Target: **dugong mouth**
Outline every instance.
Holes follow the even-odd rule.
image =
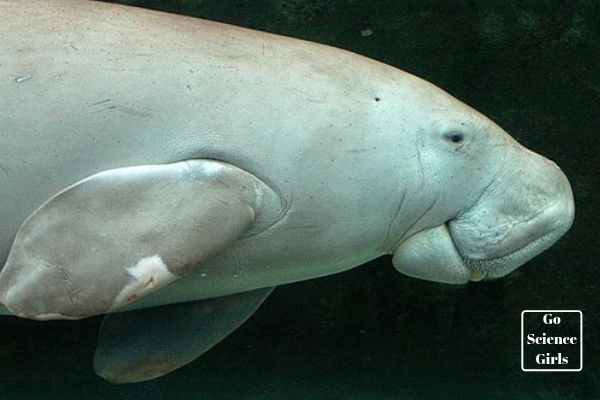
[[[510,253],[502,256],[478,259],[472,259],[463,257],[465,264],[471,271],[471,281],[490,280],[500,278],[505,276],[532,258],[551,246],[562,234],[554,231],[545,234],[529,242],[524,244],[519,248],[515,249]]]
[[[393,264],[397,270],[410,276],[440,282],[457,284],[503,277],[548,248],[570,228],[573,222],[575,209],[573,196],[568,180],[556,164],[538,155],[528,153],[522,167],[511,172],[505,171],[503,179],[494,180],[474,203],[451,219],[437,226],[419,231],[401,242],[393,251]]]
[[[466,266],[471,272],[471,280],[491,279],[503,277],[553,245],[571,227],[574,217],[574,203],[570,189],[565,191],[563,197],[528,218],[499,212],[495,217],[493,208],[487,215],[488,219],[481,220],[476,217],[482,213],[476,211],[473,216],[468,213],[445,224],[450,237]],[[497,225],[491,224],[489,220],[498,221]]]
[[[512,247],[510,253],[498,256],[476,258],[465,256],[453,235],[452,221],[436,227],[424,230],[413,235],[402,242],[393,252],[393,265],[401,273],[416,278],[444,283],[457,284],[464,284],[470,281],[492,280],[505,276],[532,258],[551,246],[568,228],[551,230],[527,242],[523,242],[520,247]]]
[[[526,247],[531,246],[533,242],[527,244],[515,252],[501,257],[482,259],[468,259],[463,256],[454,242],[449,227],[447,223],[440,226],[421,231],[405,240],[393,251],[392,263],[399,272],[412,277],[443,283],[458,284],[464,284],[470,281],[478,281],[491,279],[505,275],[515,268],[507,268],[507,259],[519,252],[524,251]]]

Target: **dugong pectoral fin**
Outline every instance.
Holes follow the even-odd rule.
[[[415,234],[402,243],[394,253],[392,261],[394,266],[399,272],[412,277],[437,282],[455,284],[465,284],[472,278],[471,272],[465,264],[454,244],[445,224]]]
[[[274,288],[265,288],[222,297],[107,315],[101,325],[94,361],[95,372],[112,383],[130,383],[148,380],[162,376],[189,363],[207,351],[231,333],[252,315]]]
[[[250,229],[266,190],[271,190],[256,177],[232,165],[212,160],[190,160],[171,164],[127,167],[101,172],[77,183],[54,196],[31,215],[18,231],[6,264],[0,275],[0,301],[13,313],[22,317],[37,319],[74,319],[108,312],[168,284],[229,245]]]

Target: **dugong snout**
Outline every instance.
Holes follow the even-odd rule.
[[[465,262],[477,277],[497,278],[507,274],[549,247],[569,229],[574,219],[574,201],[571,187],[565,175],[555,163],[522,147],[522,152],[519,157],[509,161],[473,206],[448,224],[453,241]]]
[[[574,220],[574,204],[572,191],[566,176],[555,163],[522,147],[522,157],[507,164],[491,182],[473,205],[455,218],[439,226],[420,231],[401,243],[392,256],[394,267],[404,274],[422,279],[446,283],[459,284],[504,276],[549,247],[568,230]]]

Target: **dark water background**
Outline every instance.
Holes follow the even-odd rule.
[[[456,287],[420,281],[400,275],[391,266],[391,258],[382,258],[345,274],[278,288],[249,322],[196,362],[164,378],[143,384],[118,386],[109,384],[94,375],[91,362],[100,318],[74,322],[38,323],[6,317],[0,319],[0,399],[473,399],[600,400],[600,300],[599,247],[600,27],[600,1],[524,1],[330,0],[142,1],[130,0],[125,3],[202,17],[334,45],[392,64],[431,81],[495,120],[524,145],[556,161],[569,177],[576,197],[576,221],[570,232],[553,247],[501,281]],[[584,315],[584,370],[578,373],[523,373],[520,367],[520,312],[525,309],[580,309]]]

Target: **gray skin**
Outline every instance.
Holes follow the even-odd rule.
[[[408,275],[441,282],[457,283],[502,277],[553,244],[570,227],[575,213],[572,193],[566,177],[554,163],[524,148],[492,121],[435,86],[401,70],[349,52],[322,45],[203,20],[95,2],[61,0],[28,2],[0,0],[0,200],[0,265],[6,264],[0,276],[0,301],[17,316],[38,319],[73,318],[230,295],[341,272],[385,254],[392,254],[394,267]],[[126,301],[114,302],[131,278],[129,267],[156,254],[163,256],[171,276],[151,290],[141,290]],[[88,233],[93,230],[115,238],[108,245]],[[128,223],[115,224],[110,216],[126,214]]]

